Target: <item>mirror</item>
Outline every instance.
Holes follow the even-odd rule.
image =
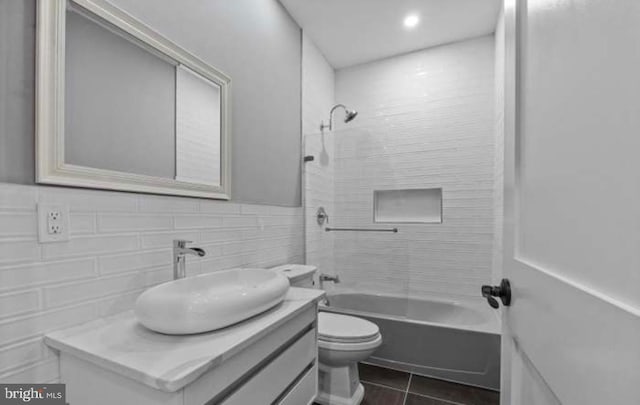
[[[230,78],[152,30],[125,12],[103,0],[49,0],[38,3],[37,124],[37,179],[39,183],[224,199],[230,199],[229,103]]]

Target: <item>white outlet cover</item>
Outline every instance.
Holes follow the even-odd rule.
[[[55,204],[38,204],[38,238],[40,243],[51,243],[64,242],[69,240],[69,226],[70,222],[69,217],[69,207],[65,205]],[[60,228],[60,232],[56,233],[49,232],[49,225],[52,222]],[[50,214],[54,212],[60,214],[59,219],[52,220]]]

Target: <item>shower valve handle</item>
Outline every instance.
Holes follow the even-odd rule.
[[[511,288],[508,279],[502,279],[500,285],[498,286],[483,285],[481,289],[482,296],[486,298],[490,306],[496,310],[499,306],[499,302],[493,297],[499,297],[505,307],[511,305]]]
[[[325,221],[328,225],[329,221],[329,216],[324,207],[319,207],[316,213],[316,217],[317,223],[321,226],[325,224]]]

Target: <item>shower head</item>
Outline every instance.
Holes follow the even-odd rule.
[[[346,111],[344,122],[347,123],[355,119],[358,114],[358,112],[354,110],[352,110],[346,109],[345,113]]]
[[[344,123],[348,123],[354,119],[355,119],[358,114],[359,113],[355,110],[348,109],[345,105],[341,104],[337,104],[331,109],[330,114],[330,120],[328,125],[321,122],[320,128],[322,132],[326,128],[332,131],[333,127],[333,115],[334,111],[338,108],[342,108],[345,110],[345,114]]]

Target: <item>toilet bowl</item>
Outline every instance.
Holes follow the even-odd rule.
[[[382,338],[378,326],[371,322],[357,317],[337,314],[329,312],[319,312],[318,317],[318,338],[319,378],[318,395],[315,402],[321,405],[359,405],[364,398],[364,388],[359,379],[358,368],[358,362],[365,360],[382,344]],[[271,269],[288,277],[292,286],[299,287],[314,288],[313,277],[317,270],[315,266],[289,264],[276,267]]]
[[[316,402],[322,405],[355,405],[360,404],[364,396],[364,389],[359,379],[358,368],[358,362],[366,359],[382,344],[382,338],[376,324],[360,318],[321,311],[318,316],[319,375],[319,391]]]

